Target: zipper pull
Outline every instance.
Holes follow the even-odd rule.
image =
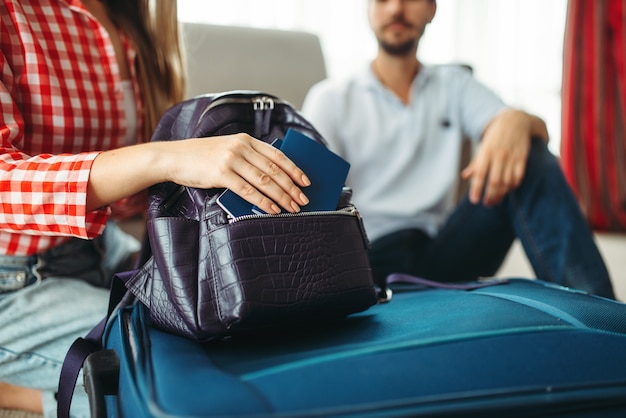
[[[360,213],[356,207],[351,207],[351,211],[357,218],[359,226],[362,236],[365,247],[365,248],[369,250],[371,248],[371,244],[367,235],[362,218],[360,214]]]
[[[254,135],[257,139],[261,139],[270,133],[270,118],[275,105],[273,99],[266,96],[261,97],[258,97],[253,100],[253,108],[255,112],[255,122]]]
[[[269,97],[265,96],[253,99],[253,108],[255,111],[258,110],[273,110],[275,106],[275,103],[273,99]]]
[[[274,100],[272,98],[268,97],[264,97],[262,98],[264,105],[264,109],[267,110],[273,110],[275,106]]]

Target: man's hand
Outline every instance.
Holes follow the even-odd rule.
[[[470,179],[469,198],[472,203],[477,204],[481,202],[486,206],[491,206],[500,202],[507,193],[518,187],[525,175],[525,169],[532,137],[539,136],[548,141],[548,135],[546,125],[540,118],[518,110],[506,109],[498,114],[489,124],[483,134],[482,140],[476,154],[468,166],[460,173],[464,179]]]

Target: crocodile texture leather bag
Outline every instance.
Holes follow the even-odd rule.
[[[163,182],[150,188],[147,227],[149,241],[144,244],[142,267],[126,282],[126,286],[149,310],[154,324],[169,331],[201,341],[242,333],[284,328],[307,322],[338,318],[366,309],[377,302],[367,253],[368,243],[362,223],[348,193],[344,193],[336,210],[327,212],[303,212],[296,214],[247,216],[237,219],[230,219],[215,201],[223,189],[196,189]],[[324,144],[322,137],[290,104],[264,93],[238,91],[197,97],[174,106],[164,115],[153,136],[153,142],[245,132],[267,142],[284,137],[288,128],[295,129]]]

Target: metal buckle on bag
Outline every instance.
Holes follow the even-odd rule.
[[[387,303],[391,300],[393,295],[393,291],[388,287],[387,287],[383,289],[382,288],[377,290],[377,303],[380,304]]]

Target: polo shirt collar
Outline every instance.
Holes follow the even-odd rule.
[[[395,94],[390,91],[383,85],[374,72],[372,68],[371,62],[361,73],[357,75],[357,82],[377,94],[388,94],[396,97]],[[411,90],[411,98],[415,97],[418,92],[427,84],[433,73],[433,67],[425,64],[421,63],[420,71],[417,73],[412,83]]]

